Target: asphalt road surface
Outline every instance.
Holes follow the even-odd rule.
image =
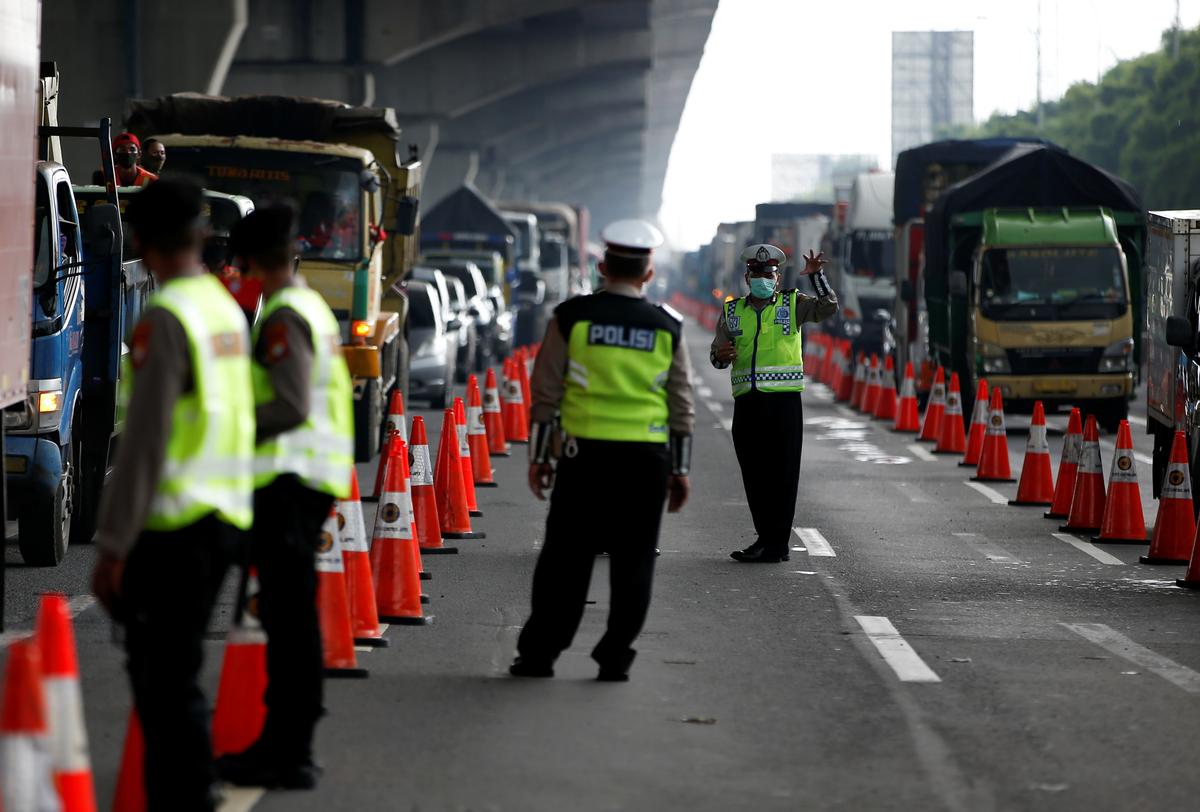
[[[486,540],[460,543],[461,555],[427,557],[430,627],[389,629],[390,648],[360,654],[370,679],[327,683],[328,712],[317,743],[327,775],[313,794],[238,792],[226,805],[229,810],[689,810],[1065,810],[1194,808],[1200,781],[1193,759],[1200,745],[1200,595],[1172,585],[1184,569],[1136,564],[1144,546],[1093,546],[1081,537],[1062,536],[1040,510],[998,504],[1015,494],[1015,484],[972,489],[965,469],[834,404],[820,385],[806,393],[806,444],[792,561],[772,566],[739,565],[727,553],[754,540],[728,429],[732,415],[727,376],[707,364],[707,337],[693,325],[688,334],[698,375],[698,422],[691,503],[664,522],[654,604],[629,684],[598,684],[588,653],[601,631],[608,601],[605,563],[600,561],[582,630],[550,681],[514,680],[505,674],[523,618],[546,509],[525,488],[523,452],[495,462],[501,488],[479,491]],[[6,611],[11,629],[30,628],[37,592],[53,588],[74,596],[92,760],[102,809],[112,796],[129,700],[120,654],[104,616],[86,597],[92,549],[75,548],[57,570],[10,567]],[[232,601],[226,597],[214,621],[204,683],[214,690]],[[1156,512],[1149,488],[1149,439],[1135,420],[1134,435],[1147,524]],[[1027,420],[1009,419],[1013,472],[1019,472]],[[597,482],[595,498],[621,510],[622,485]],[[1056,469],[1065,417],[1052,417],[1051,445]],[[1102,444],[1107,478],[1113,445]]]

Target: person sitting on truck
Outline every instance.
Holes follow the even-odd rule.
[[[138,162],[141,152],[141,142],[135,134],[125,131],[114,138],[112,144],[116,175],[119,186],[131,186],[142,187],[158,179],[157,175],[141,167]]]

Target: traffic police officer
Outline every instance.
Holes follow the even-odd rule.
[[[203,660],[202,642],[215,601],[242,530],[250,528],[252,517],[254,414],[246,319],[216,278],[204,272],[199,258],[204,235],[201,190],[187,181],[167,180],[151,185],[132,198],[126,213],[144,261],[159,283],[131,337],[129,363],[120,381],[129,429],[117,451],[113,473],[104,492],[96,536],[99,558],[93,574],[93,591],[107,611],[124,626],[128,670],[145,740],[145,776],[148,807],[151,812],[187,812],[216,809],[207,706],[196,680]]]
[[[336,498],[348,497],[353,463],[352,383],[340,347],[340,326],[324,299],[295,276],[293,260],[296,236],[293,211],[284,205],[256,209],[233,228],[230,247],[249,279],[261,281],[264,304],[253,334],[253,381],[256,406],[255,513],[250,559],[257,568],[259,616],[267,636],[267,716],[260,739],[244,752],[221,758],[217,765],[222,777],[234,784],[293,789],[312,789],[320,773],[312,759],[312,740],[317,720],[322,714],[322,648],[316,604],[315,558],[323,525]]]
[[[570,645],[583,614],[595,556],[600,550],[610,553],[611,602],[606,633],[592,651],[602,681],[625,681],[636,652],[630,647],[643,626],[650,600],[656,545],[665,500],[669,512],[676,512],[686,503],[694,416],[689,363],[682,337],[682,318],[672,310],[645,301],[642,288],[654,275],[651,253],[664,239],[655,227],[638,220],[613,222],[602,234],[608,246],[600,269],[606,281],[602,292],[570,299],[557,307],[538,354],[531,381],[530,488],[540,500],[552,485],[544,544],[534,573],[530,616],[519,637],[518,657],[509,670],[514,676],[551,677],[556,657]],[[552,447],[562,439],[562,451],[556,471],[551,462]],[[563,439],[553,421],[560,412]]]
[[[719,318],[710,352],[710,361],[718,370],[730,367],[734,407],[732,438],[757,536],[755,543],[730,555],[736,560],[749,563],[775,563],[788,560],[800,468],[803,433],[802,392],[804,388],[801,325],[806,322],[820,322],[838,311],[838,302],[822,270],[824,255],[809,251],[802,274],[810,275],[817,297],[811,297],[793,289],[778,291],[779,269],[786,261],[786,254],[774,245],[762,244],[747,247],[740,258],[746,263],[745,279],[751,291],[748,296],[727,301]]]

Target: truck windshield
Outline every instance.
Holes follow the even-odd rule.
[[[423,289],[410,289],[408,298],[410,306],[408,316],[410,326],[420,328],[434,328],[436,324],[434,310],[428,291]]]
[[[1061,247],[997,248],[986,251],[982,259],[980,282],[981,306],[985,316],[1028,319],[1073,320],[1117,317],[1126,310],[1126,292],[1120,251],[1115,247]]]
[[[361,164],[353,158],[271,150],[181,146],[171,148],[170,171],[187,173],[206,188],[247,197],[258,207],[274,201],[291,201],[298,209],[298,250],[303,258],[358,261],[363,253],[362,196],[359,179]]]

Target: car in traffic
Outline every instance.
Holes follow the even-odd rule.
[[[468,374],[476,369],[479,343],[475,320],[470,314],[470,304],[463,282],[452,276],[445,276],[449,291],[450,303],[453,320],[459,327],[460,337],[457,354],[455,381],[465,384]]]
[[[410,399],[427,401],[432,408],[446,408],[450,403],[457,358],[457,342],[447,330],[443,305],[437,286],[431,282],[409,280],[402,289],[408,301],[407,335],[410,351],[409,394]]]
[[[488,290],[480,269],[472,262],[460,260],[450,260],[442,263],[439,267],[445,275],[462,283],[467,301],[467,308],[464,319],[473,322],[476,336],[476,347],[473,360],[474,364],[467,372],[480,372],[493,360],[494,336],[496,328],[496,315],[494,305],[488,297]]]

